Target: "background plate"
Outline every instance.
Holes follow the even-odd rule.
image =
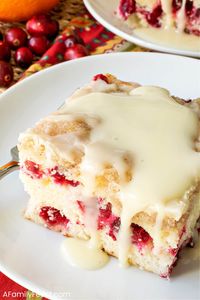
[[[164,280],[153,274],[141,271],[134,268],[122,269],[118,267],[117,260],[113,259],[105,268],[95,271],[88,271],[70,267],[65,261],[61,254],[60,247],[64,237],[23,219],[22,213],[28,199],[18,178],[18,171],[0,181],[0,270],[15,281],[37,293],[52,299],[123,300],[135,299],[144,300],[196,300],[200,297],[198,264],[194,262],[189,265],[179,264],[175,270],[170,281]],[[89,57],[69,62],[63,63],[33,75],[17,84],[0,96],[0,165],[9,160],[9,149],[16,144],[19,133],[36,122],[41,117],[56,109],[76,88],[85,84],[96,74],[102,72],[110,72],[122,79],[136,81],[143,84],[158,85],[168,88],[175,95],[187,98],[194,98],[200,95],[200,62],[193,59],[163,54],[145,53],[120,53]]]
[[[87,8],[94,17],[97,20],[108,29],[112,32],[128,41],[144,47],[159,51],[176,54],[189,56],[196,57],[200,57],[200,51],[191,51],[165,46],[152,42],[146,40],[141,38],[134,34],[134,31],[127,26],[124,22],[116,18],[114,13],[119,3],[119,0],[83,0]],[[200,44],[200,37],[199,42]]]

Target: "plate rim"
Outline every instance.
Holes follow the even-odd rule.
[[[113,57],[114,56],[153,56],[160,57],[165,56],[169,58],[181,60],[189,60],[200,64],[200,60],[194,57],[186,56],[181,56],[177,54],[173,54],[162,52],[147,52],[143,51],[139,52],[131,52],[121,51],[123,52],[103,53],[104,54],[91,55],[74,60],[62,62],[48,67],[48,68],[43,69],[28,76],[19,81],[0,94],[0,105],[4,98],[5,97],[15,91],[15,89],[21,86],[22,84],[22,86],[27,82],[34,80],[32,79],[34,78],[42,76],[42,74],[47,73],[53,72],[54,69],[59,69],[61,65],[68,64],[75,64],[79,62],[79,61],[92,60],[97,58],[107,56],[108,55]],[[86,1],[88,0],[84,0],[82,1]]]
[[[172,54],[190,57],[192,58],[197,57],[195,58],[200,58],[200,52],[196,51],[183,50],[175,48],[171,48],[167,46],[166,47],[149,41],[145,41],[145,40],[136,36],[132,36],[115,26],[110,23],[101,16],[94,8],[91,0],[83,0],[84,4],[88,10],[97,21],[104,26],[110,31],[119,36],[130,42],[149,49],[161,52],[168,54],[170,53]],[[93,0],[94,3],[95,0]]]

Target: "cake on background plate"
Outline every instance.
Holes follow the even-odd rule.
[[[93,78],[92,82],[76,91],[60,109],[41,120],[32,128],[21,134],[19,138],[20,177],[30,197],[25,213],[25,217],[52,230],[58,231],[66,236],[86,240],[90,239],[95,247],[103,248],[105,252],[118,258],[122,265],[130,264],[142,269],[156,273],[163,277],[169,277],[181,249],[188,244],[192,245],[200,213],[200,157],[199,136],[200,100],[186,101],[170,96],[169,92],[163,88],[148,86],[140,86],[139,84],[121,81],[109,74],[98,74]]]
[[[139,27],[162,28],[173,28],[180,33],[185,32],[192,35],[200,36],[200,0],[120,0],[117,12],[118,17],[125,21],[129,26],[134,28],[139,26]]]

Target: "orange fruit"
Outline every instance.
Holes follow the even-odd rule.
[[[34,15],[47,12],[48,11],[54,7],[59,1],[60,0],[0,0],[0,20],[3,21],[11,22],[18,21],[23,21],[27,20]]]

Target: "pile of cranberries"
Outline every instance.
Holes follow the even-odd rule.
[[[26,30],[18,27],[15,27],[8,29],[4,36],[0,31],[0,86],[4,87],[8,87],[12,83],[13,79],[13,69],[10,63],[11,56],[13,55],[15,62],[18,66],[22,68],[26,68],[30,66],[33,61],[34,56],[42,56],[50,46],[53,39],[58,35],[59,29],[59,23],[48,16],[43,14],[32,17],[26,24]],[[64,60],[70,60],[76,58],[82,57],[88,55],[88,52],[86,48],[82,39],[74,33],[73,33],[67,37],[65,41],[66,50],[64,56]]]

